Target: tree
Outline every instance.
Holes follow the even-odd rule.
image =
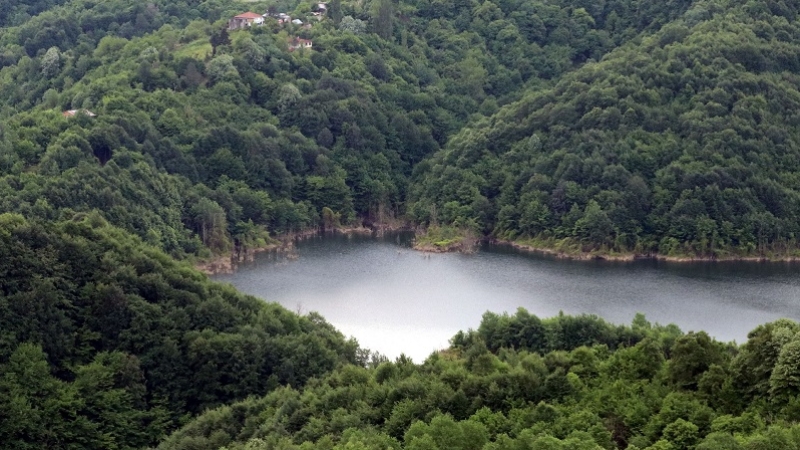
[[[694,448],[697,450],[741,450],[742,448],[734,436],[728,433],[711,433],[699,444]]]
[[[328,5],[327,15],[330,17],[334,24],[334,25],[338,26],[343,18],[343,14],[342,9],[341,0],[331,0]]]
[[[77,413],[83,407],[83,403],[73,388],[52,376],[44,353],[38,345],[23,343],[18,346],[7,362],[0,367],[0,437],[6,446],[24,449],[59,446],[65,443],[90,442],[95,446],[99,437],[85,418]]]
[[[226,27],[222,27],[218,32],[212,34],[210,38],[210,43],[212,47],[212,56],[216,55],[218,47],[227,46],[231,44],[230,38]]]
[[[345,173],[339,170],[334,173],[324,177],[318,176],[310,176],[306,178],[306,195],[318,211],[322,211],[326,206],[342,218],[343,222],[348,223],[353,219],[354,213],[352,198],[345,181]]]
[[[478,422],[468,421],[456,422],[450,415],[438,415],[431,420],[429,425],[418,421],[411,425],[403,438],[409,448],[430,448],[466,450],[480,450],[488,440],[488,434],[484,426]],[[431,439],[434,445],[431,447]],[[420,441],[417,445],[414,441]]]
[[[746,399],[750,400],[756,397],[767,397],[772,387],[771,382],[772,372],[777,364],[783,346],[792,341],[800,329],[798,324],[790,320],[783,319],[758,326],[748,334],[748,341],[743,345],[738,354],[731,364],[732,371],[736,388],[743,394]]]
[[[722,345],[711,339],[705,332],[691,332],[676,341],[671,350],[671,355],[668,370],[671,381],[678,386],[687,389],[696,389],[698,381],[704,372],[713,364],[721,364],[723,360]]]
[[[282,111],[289,109],[299,101],[302,95],[300,91],[294,84],[290,83],[285,83],[279,90],[277,102],[278,108]]]
[[[48,50],[43,57],[41,65],[42,67],[42,72],[46,78],[51,78],[57,74],[58,74],[61,68],[61,53],[58,47],[55,46],[48,49]]]
[[[227,237],[227,224],[225,211],[216,202],[205,197],[201,197],[195,204],[191,206],[191,214],[198,233],[203,243],[210,248],[216,251],[223,251],[229,248],[229,243]]]
[[[785,402],[794,397],[800,394],[800,365],[797,364],[800,359],[800,334],[797,334],[791,341],[782,346],[773,370],[769,380],[770,388],[770,396],[781,402]]]
[[[613,225],[605,212],[595,200],[590,200],[583,213],[582,217],[575,222],[575,234],[582,239],[589,243],[596,245],[603,245],[612,241]]]
[[[375,32],[377,34],[382,38],[388,40],[392,38],[393,32],[394,8],[392,4],[392,0],[379,0],[376,9],[372,14],[372,25]]]
[[[358,35],[364,33],[366,29],[366,23],[360,19],[356,19],[349,15],[344,16],[338,26],[343,31]]]
[[[672,444],[675,450],[688,450],[693,449],[698,438],[698,427],[694,424],[683,419],[679,418],[674,422],[666,426],[663,432],[664,437]]]
[[[234,65],[232,56],[227,54],[217,56],[208,62],[206,69],[206,74],[213,83],[217,83],[233,79],[237,79],[239,75],[238,71]]]
[[[199,87],[204,81],[204,77],[200,72],[194,62],[190,62],[186,67],[185,71],[181,77],[181,80],[185,88],[191,89]]]

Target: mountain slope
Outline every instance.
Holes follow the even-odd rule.
[[[681,14],[690,3],[678,0],[654,6],[647,2],[608,1],[603,9],[566,2],[466,2],[450,6],[421,1],[391,5],[391,35],[376,28],[379,1],[343,4],[340,11],[364,22],[364,29],[343,27],[333,16],[316,23],[310,30],[273,24],[244,31],[224,33],[225,19],[238,12],[239,6],[215,0],[198,3],[156,1],[150,4],[73,0],[1,32],[0,109],[7,125],[0,132],[0,184],[5,200],[0,209],[46,219],[67,218],[74,212],[100,211],[108,220],[179,257],[263,244],[269,232],[284,233],[312,227],[382,221],[404,216],[407,187],[413,166],[436,151],[467,122],[520,97],[526,88],[536,90],[644,32],[651,32]],[[293,35],[314,39],[313,50],[290,52],[286,44]],[[96,117],[57,118],[62,111],[90,110]],[[279,6],[307,12],[311,5],[297,2]],[[72,187],[83,180],[85,188]]]
[[[41,224],[27,221],[19,215],[4,214],[0,216],[0,416],[0,439],[11,448],[49,447],[70,448],[140,448],[154,443],[163,433],[205,409],[274,389],[277,385],[301,385],[310,377],[321,375],[343,362],[356,363],[357,343],[344,337],[317,315],[300,317],[277,305],[237,293],[233,289],[209,282],[203,275],[108,224],[95,213],[66,222]]]
[[[590,318],[491,318],[476,332],[456,335],[453,349],[418,368],[404,360],[369,370],[342,363],[365,364],[365,354],[317,315],[302,317],[220,286],[175,260],[264,244],[271,234],[410,215],[416,222],[457,224],[500,237],[569,250],[711,256],[784,256],[796,254],[800,223],[798,119],[800,54],[796,4],[781,2],[666,1],[375,1],[349,2],[311,28],[269,26],[228,33],[224,23],[245,6],[220,0],[140,2],[73,0],[13,4],[0,18],[0,48],[0,213],[0,247],[0,440],[11,447],[140,448],[152,444],[205,409],[272,392],[268,396],[212,411],[163,444],[185,448],[315,446],[438,448],[578,447],[687,448],[745,444],[796,440],[796,432],[771,420],[797,421],[797,324],[778,322],[755,329],[745,347],[723,346],[700,333],[679,337],[673,328],[621,330]],[[293,37],[314,39],[311,51],[288,51]],[[279,7],[301,15],[310,12],[311,2],[287,2]]]
[[[444,222],[469,225],[502,238],[527,240],[541,246],[555,246],[572,251],[656,253],[667,255],[732,256],[795,255],[800,220],[800,153],[798,129],[800,50],[795,6],[780,5],[701,2],[694,5],[685,16],[638,44],[629,44],[561,79],[554,88],[534,93],[458,133],[441,152],[417,170],[411,195],[413,216],[421,222],[432,221],[431,210]]]

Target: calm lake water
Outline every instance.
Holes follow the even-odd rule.
[[[394,358],[404,353],[420,363],[433,351],[448,346],[448,341],[457,331],[477,327],[484,311],[513,313],[520,306],[541,317],[550,317],[562,311],[568,314],[595,314],[615,323],[630,323],[636,313],[641,311],[652,322],[677,324],[683,331],[704,330],[719,340],[744,342],[749,331],[759,324],[783,317],[800,320],[800,263],[669,263],[647,260],[631,262],[571,261],[522,253],[506,247],[487,245],[474,254],[424,254],[408,249],[409,234],[383,237],[329,235],[300,240],[292,257],[279,253],[261,253],[253,262],[242,265],[236,273],[213,277],[218,281],[231,283],[242,291],[300,312],[317,311],[346,335],[355,337],[361,345]]]

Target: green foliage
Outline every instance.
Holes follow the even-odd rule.
[[[1,182],[12,186],[1,211],[30,213],[31,194],[15,186],[31,184],[21,173],[43,176],[49,182],[69,183],[77,177],[69,171],[79,166],[84,177],[94,163],[117,163],[119,177],[132,179],[125,187],[88,185],[86,195],[91,199],[100,188],[106,194],[104,203],[70,197],[48,202],[47,219],[99,209],[110,222],[150,240],[161,240],[162,248],[177,256],[236,250],[242,229],[253,228],[237,212],[243,206],[211,191],[225,178],[245,183],[248,189],[269,194],[276,207],[251,225],[276,234],[324,225],[323,208],[330,208],[346,224],[362,219],[370,223],[404,215],[412,170],[480,112],[487,114],[562,75],[636,37],[639,32],[651,32],[687,10],[683,2],[669,2],[660,7],[613,0],[606,8],[576,7],[569,2],[466,2],[450,5],[425,1],[330,2],[327,18],[301,17],[313,25],[310,30],[268,24],[240,32],[228,31],[223,21],[241,10],[222,0],[135,2],[56,1],[10,2],[0,19],[0,117],[4,118]],[[443,192],[443,221],[483,231],[496,212],[485,182],[470,176],[471,188],[457,193]],[[599,200],[576,225],[587,242],[603,240],[612,220]],[[109,198],[129,212],[144,198],[152,204],[160,195],[157,186],[179,186],[175,203],[129,215],[108,211]],[[526,230],[544,229],[552,216],[544,203],[525,211]],[[308,3],[280,2],[269,7],[273,13],[280,9],[302,16],[317,8]],[[313,51],[287,52],[286,44],[294,36],[314,39]],[[161,181],[142,180],[124,160],[130,157]],[[56,118],[56,113],[73,109],[92,111],[97,117]],[[504,215],[515,221],[513,210]]]
[[[793,340],[800,328],[797,323],[789,320],[780,320],[759,326],[748,334],[748,340],[742,347],[740,352],[733,360],[731,365],[734,375],[734,382],[736,386],[743,394],[746,401],[751,401],[757,397],[764,398],[768,396],[771,388],[770,382],[773,370],[778,362],[782,348]]]
[[[724,348],[735,353],[735,346],[725,347],[701,333],[676,334],[674,327],[652,326],[639,315],[631,327],[613,327],[618,336],[630,336],[636,343],[617,341],[615,349],[602,342],[609,338],[611,326],[596,318],[560,316],[542,320],[521,309],[514,317],[486,313],[478,331],[457,334],[450,349],[432,354],[423,364],[415,365],[403,358],[367,369],[347,365],[298,389],[282,389],[259,399],[253,399],[207,412],[164,441],[159,448],[166,450],[195,445],[197,449],[215,448],[223,432],[227,448],[283,442],[290,448],[400,448],[417,449],[699,449],[792,448],[799,443],[796,425],[775,418],[762,398],[756,398],[746,412],[711,408],[701,393],[675,383],[673,372],[679,366],[698,367],[690,362],[702,359],[699,349]],[[577,337],[563,336],[564,347],[557,349],[507,348],[519,344],[520,323],[543,327],[542,337],[557,329]],[[706,351],[704,355],[721,366],[730,382],[730,359]],[[592,331],[559,326],[578,319]],[[494,351],[490,352],[482,339],[491,338]],[[783,344],[781,351],[790,352],[794,341]],[[595,343],[590,347],[577,345],[582,341]],[[771,326],[793,323],[781,320]],[[694,373],[687,369],[676,373]]]
[[[13,448],[144,448],[183,424],[161,448],[397,449],[402,448],[636,449],[793,448],[800,446],[799,325],[786,319],[755,328],[743,346],[722,345],[701,332],[684,335],[674,326],[654,326],[638,316],[631,327],[615,326],[593,316],[538,318],[521,309],[513,315],[486,313],[479,328],[455,335],[451,348],[416,366],[404,357],[369,369],[344,364],[362,362],[364,354],[317,315],[299,316],[217,285],[173,259],[240,251],[267,243],[271,234],[405,217],[430,229],[422,240],[439,249],[481,234],[574,252],[716,257],[797,255],[800,218],[797,118],[799,54],[796,4],[755,2],[607,0],[601,4],[579,0],[330,1],[328,15],[308,29],[274,23],[229,33],[225,21],[245,7],[220,0],[125,2],[118,0],[6,0],[0,14],[0,441]],[[268,6],[310,19],[311,3],[280,2]],[[313,40],[313,48],[288,52],[287,42],[296,37]]]
[[[773,398],[782,402],[786,401],[793,398],[797,398],[800,393],[800,365],[797,364],[800,359],[800,334],[796,334],[792,340],[782,346],[777,360],[770,376],[770,393]]]
[[[612,349],[634,345],[649,335],[659,336],[659,340],[667,340],[672,331],[671,327],[656,327],[645,330],[611,325],[594,315],[568,316],[563,314],[543,321],[520,307],[514,316],[506,314],[500,315],[490,312],[485,313],[477,332],[457,335],[450,344],[458,348],[467,346],[479,339],[484,342],[491,351],[497,351],[501,348],[513,348],[542,354],[554,351],[565,350],[570,351],[583,346],[603,345]],[[641,350],[646,351],[644,346]]]
[[[521,100],[507,104],[489,118],[478,118],[454,136],[412,180],[409,211],[418,222],[429,223],[425,211],[455,202],[462,220],[473,219],[486,234],[570,253],[629,254],[710,257],[790,257],[797,254],[800,214],[796,181],[799,172],[793,99],[798,99],[796,54],[800,43],[791,37],[797,28],[785,21],[798,13],[794,6],[780,11],[738,3],[724,6],[717,1],[694,5],[683,17],[660,29],[558,78],[553,86],[528,90]],[[627,20],[613,2],[605,5],[608,16],[599,18],[592,8],[574,9],[569,24],[563,22],[553,32],[566,33]],[[474,12],[489,22],[501,13],[487,1]],[[552,66],[558,61],[551,52],[544,63]],[[598,34],[583,42],[603,43]],[[665,25],[662,15],[652,23]],[[580,45],[573,42],[566,47],[574,50]],[[539,13],[530,20],[542,20]]]
[[[177,263],[158,250],[107,224],[98,214],[78,215],[68,222],[41,224],[29,222],[18,215],[2,214],[0,218],[0,385],[0,440],[17,449],[62,446],[69,448],[140,448],[154,443],[168,430],[182,423],[189,415],[251,395],[266,393],[280,384],[298,386],[344,362],[356,362],[356,343],[347,341],[318,315],[299,317],[274,304],[268,304],[212,283],[183,263]]]
[[[671,350],[671,361],[669,367],[669,375],[672,382],[681,387],[687,389],[696,388],[700,376],[707,371],[713,364],[722,364],[725,359],[724,346],[714,342],[704,331],[697,333],[690,333],[677,339]]]
[[[448,251],[455,250],[470,251],[474,245],[474,231],[466,227],[442,226],[431,226],[426,229],[424,233],[419,233],[415,238],[414,247],[420,250],[431,251]]]

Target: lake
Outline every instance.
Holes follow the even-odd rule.
[[[783,317],[800,320],[800,263],[707,262],[677,263],[649,260],[623,262],[562,260],[547,256],[524,253],[505,246],[485,245],[475,254],[425,254],[409,249],[410,234],[393,234],[381,238],[361,235],[324,235],[300,240],[289,257],[280,252],[259,253],[253,262],[242,264],[235,273],[215,276],[214,280],[232,283],[238,290],[302,313],[317,311],[346,335],[355,337],[362,346],[394,358],[404,353],[420,363],[433,351],[446,347],[456,331],[477,328],[485,311],[514,313],[520,306],[542,318],[559,314],[595,314],[613,323],[629,324],[638,311],[652,322],[677,324],[683,331],[704,330],[719,340],[743,342],[754,326]]]

